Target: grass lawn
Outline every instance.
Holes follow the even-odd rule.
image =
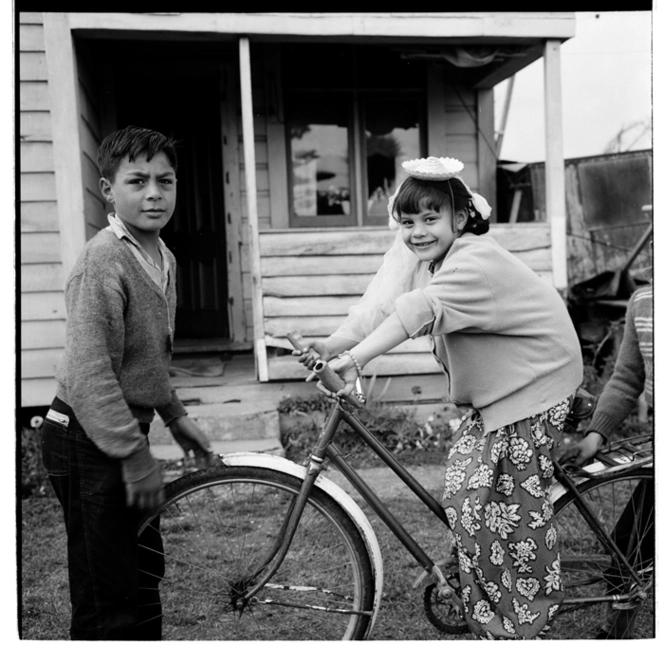
[[[22,501],[22,529],[23,535],[21,577],[22,583],[22,638],[32,640],[68,640],[70,612],[67,578],[65,537],[59,505],[54,497],[32,497]],[[384,593],[379,616],[372,638],[379,640],[437,640],[442,636],[427,620],[424,614],[422,599],[424,588],[412,590],[412,584],[422,571],[398,540],[385,529],[381,523],[372,521],[381,545],[385,568]],[[413,512],[412,503],[405,498],[391,502],[391,509],[405,523],[413,527],[414,536],[432,553],[443,555],[443,533],[431,522],[423,522],[421,516]]]

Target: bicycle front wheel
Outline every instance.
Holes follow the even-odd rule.
[[[165,558],[165,574],[160,585],[163,639],[175,640],[335,640],[364,638],[370,626],[374,597],[373,570],[366,546],[358,529],[340,505],[324,491],[314,488],[306,506],[286,558],[267,585],[245,606],[241,601],[243,590],[251,586],[257,568],[271,558],[286,516],[301,486],[301,480],[288,474],[253,466],[214,467],[189,474],[166,486],[167,501],[157,512],[143,521],[138,532],[159,530]]]
[[[561,552],[561,571],[566,601],[558,615],[549,636],[553,638],[594,638],[600,631],[610,625],[624,635],[617,637],[652,638],[654,634],[652,586],[654,578],[654,530],[653,469],[644,468],[629,472],[618,473],[605,480],[590,480],[579,486],[579,492],[594,514],[623,552],[639,578],[638,583],[620,563],[583,518],[576,504],[572,493],[566,493],[555,505],[559,547]],[[647,596],[642,602],[623,602],[615,606],[606,596],[630,593],[640,587]],[[592,602],[602,597],[606,600]]]

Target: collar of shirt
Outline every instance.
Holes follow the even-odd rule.
[[[125,241],[132,252],[153,282],[165,293],[168,285],[169,277],[169,264],[165,251],[164,253],[165,245],[161,239],[158,240],[159,249],[162,261],[162,267],[158,266],[157,264],[130,232],[120,218],[116,214],[112,213],[107,216],[109,223],[109,229],[120,239]]]

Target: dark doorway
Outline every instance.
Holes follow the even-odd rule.
[[[136,125],[155,129],[178,140],[178,194],[176,210],[172,219],[162,232],[162,239],[174,253],[178,262],[177,280],[178,306],[176,314],[176,338],[217,339],[223,343],[229,335],[228,297],[221,147],[221,65],[213,60],[201,58],[200,51],[177,43],[151,43],[114,43],[113,75],[117,126]]]

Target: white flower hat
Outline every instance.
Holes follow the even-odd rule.
[[[456,159],[448,157],[428,157],[418,159],[403,161],[402,166],[409,175],[419,179],[434,181],[443,181],[453,177],[457,177],[464,167],[463,163]]]
[[[449,157],[428,157],[404,161],[401,165],[409,175],[418,179],[430,181],[444,181],[453,178],[459,179],[470,193],[474,208],[483,220],[487,220],[490,216],[492,209],[484,197],[472,191],[459,175],[465,166],[460,160]],[[389,227],[394,230],[399,227],[393,216],[393,205],[401,187],[400,184],[393,195],[389,198],[387,206],[389,217]]]

